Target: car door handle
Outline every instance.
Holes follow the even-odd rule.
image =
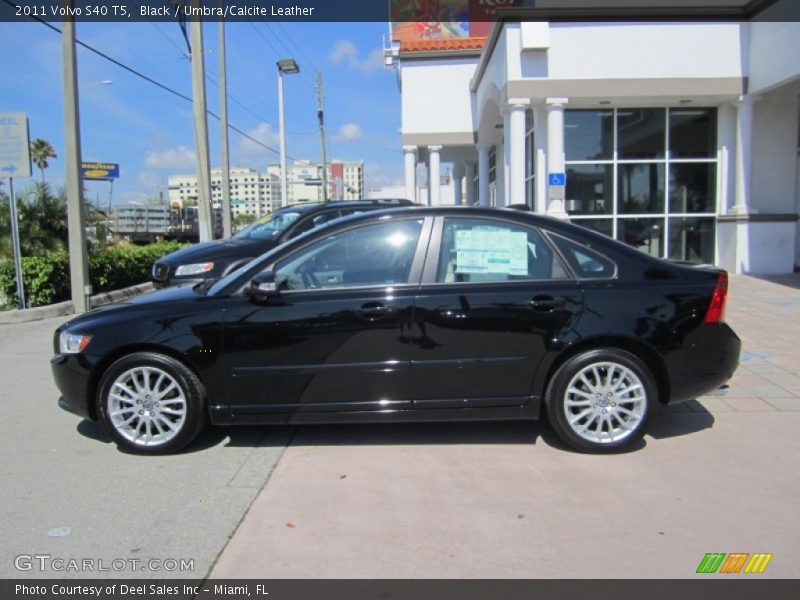
[[[529,304],[534,311],[549,312],[562,307],[567,303],[563,298],[557,298],[547,295],[537,295],[530,300]]]
[[[384,316],[392,310],[390,307],[380,302],[367,302],[361,306],[361,308],[357,311],[359,315],[372,319],[376,319]]]

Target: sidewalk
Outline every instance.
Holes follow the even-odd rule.
[[[763,577],[799,577],[800,525],[796,517],[796,500],[800,495],[800,351],[800,277],[786,278],[788,286],[747,277],[732,277],[727,319],[744,341],[742,364],[726,397],[707,397],[662,412],[655,421],[644,448],[624,455],[592,456],[565,451],[545,423],[408,424],[404,425],[301,427],[277,467],[215,565],[210,577],[310,578],[537,578],[692,577],[705,552],[770,552],[775,555]]]

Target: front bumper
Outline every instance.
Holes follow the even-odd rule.
[[[172,277],[165,280],[160,280],[152,279],[152,283],[156,289],[161,289],[170,287],[185,286],[193,286],[200,283],[202,283],[207,280],[203,278],[178,278]]]
[[[70,355],[58,354],[51,359],[51,369],[55,383],[62,395],[58,402],[61,408],[85,418],[96,419],[94,407],[90,406],[89,387],[90,368],[84,355]]]
[[[703,325],[686,337],[680,350],[671,354],[666,361],[670,384],[670,394],[669,403],[684,402],[716,391],[732,377],[739,365],[741,350],[741,340],[726,323]]]

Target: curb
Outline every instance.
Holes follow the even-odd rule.
[[[0,325],[21,323],[71,315],[75,313],[73,301],[66,301],[60,303],[27,309],[0,312]],[[90,307],[95,308],[126,299],[154,290],[152,283],[148,282],[119,290],[98,294],[90,298]]]

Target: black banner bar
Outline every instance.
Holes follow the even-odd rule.
[[[104,580],[56,580],[0,580],[0,597],[4,600],[80,600],[85,599],[108,600],[260,600],[487,600],[599,600],[627,598],[646,598],[650,600],[740,600],[766,600],[795,598],[797,581],[761,579],[757,576],[727,578],[715,574],[700,579],[686,580],[204,580],[136,580],[126,579]]]

